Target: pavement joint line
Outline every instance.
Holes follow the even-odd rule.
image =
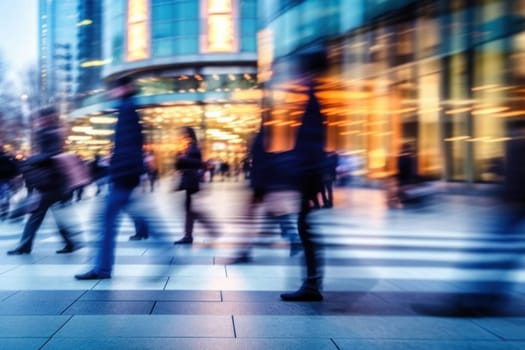
[[[154,300],[153,303],[152,307],[149,313],[151,315],[152,315],[154,310],[156,306],[158,301],[156,300]]]
[[[84,296],[88,293],[88,290],[84,290],[79,296],[66,307],[65,308],[62,312],[59,313],[59,315],[64,315],[64,313],[76,303]]]
[[[234,315],[231,315],[232,324],[233,328],[233,338],[237,338],[237,334],[235,324],[235,320]]]
[[[172,277],[168,276],[167,277],[166,282],[165,282],[163,287],[162,290],[164,291],[168,290],[166,289],[170,281],[170,278]]]
[[[70,315],[64,323],[53,332],[39,349],[39,350],[44,349],[47,345],[61,329],[63,329],[68,322],[74,317],[74,315]]]
[[[478,319],[472,319],[471,322],[488,333],[494,336],[500,340],[500,341],[505,342],[509,341],[510,340],[503,337],[492,331],[478,322]]]
[[[330,338],[330,340],[337,350],[341,350],[341,349],[337,344],[334,338]]]

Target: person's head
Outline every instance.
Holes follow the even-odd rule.
[[[60,118],[58,110],[55,106],[47,106],[41,108],[35,113],[34,117],[37,127],[42,127],[55,125],[59,125],[60,121]]]
[[[129,76],[124,76],[110,82],[108,86],[108,94],[110,98],[116,99],[133,96],[137,93],[137,88],[133,79]]]
[[[197,143],[197,139],[195,131],[192,127],[185,126],[187,127],[183,127],[181,131],[183,137],[189,139],[187,140],[191,143]]]

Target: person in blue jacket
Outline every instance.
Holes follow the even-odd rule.
[[[103,211],[102,239],[95,262],[95,266],[86,273],[74,275],[76,279],[82,280],[103,279],[110,278],[114,261],[115,240],[117,220],[120,213],[125,210],[130,202],[131,194],[140,183],[141,176],[144,172],[143,155],[143,138],[139,115],[136,110],[134,96],[137,91],[133,80],[129,77],[122,77],[113,82],[110,88],[109,93],[112,98],[119,99],[118,118],[115,129],[113,151],[110,162],[109,171],[110,190]],[[136,227],[141,218],[133,217]],[[146,228],[146,224],[138,226]]]

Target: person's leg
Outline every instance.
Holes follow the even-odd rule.
[[[284,238],[289,240],[290,244],[290,256],[293,256],[301,252],[303,248],[302,247],[301,241],[296,224],[297,220],[294,215],[290,214],[285,214],[287,215],[282,215],[277,217],[281,231],[281,236]]]
[[[96,260],[96,264],[94,271],[102,275],[111,276],[114,259],[115,239],[117,220],[122,209],[128,204],[132,189],[113,187],[110,192],[106,200],[103,216],[102,241],[100,243]]]
[[[59,233],[62,237],[65,243],[65,247],[62,249],[57,251],[58,254],[65,253],[70,253],[82,247],[80,236],[82,235],[82,231],[75,206],[60,206],[54,205],[50,207],[59,230]],[[60,199],[57,199],[58,202]]]
[[[315,236],[311,229],[308,216],[310,212],[309,199],[311,195],[308,190],[302,192],[301,209],[298,218],[298,229],[304,251],[306,267],[306,277],[301,287],[298,291],[291,293],[285,293],[281,294],[281,299],[285,301],[319,301],[323,299],[322,295],[320,291],[322,287],[322,259],[320,246],[315,240]]]
[[[19,252],[23,252],[27,253],[31,252],[32,248],[33,241],[37,231],[41,225],[50,206],[55,202],[55,198],[48,193],[44,192],[41,195],[40,201],[37,208],[30,216],[25,225],[23,233],[20,241],[17,248],[13,250],[8,252],[8,254],[16,254]]]
[[[179,240],[174,243],[176,244],[191,244],[193,241],[193,229],[194,225],[195,217],[192,207],[192,195],[187,189],[185,192],[185,201],[184,205],[185,215],[184,236]]]

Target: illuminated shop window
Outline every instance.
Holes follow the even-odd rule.
[[[149,4],[149,0],[129,0],[128,3],[127,30],[127,61],[133,61],[145,59],[149,57],[149,11],[148,13]]]
[[[237,51],[237,45],[235,24],[234,17],[234,10],[232,0],[208,0],[206,4],[207,32],[206,30],[204,43],[202,52],[233,52]]]

